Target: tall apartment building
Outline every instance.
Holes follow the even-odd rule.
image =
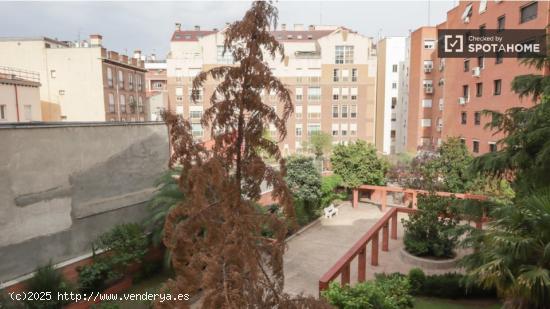
[[[343,27],[294,25],[293,29],[289,29],[284,24],[272,34],[284,45],[285,58],[273,60],[266,58],[274,74],[282,80],[292,92],[295,111],[287,125],[288,136],[279,144],[285,154],[301,151],[304,143],[313,132],[322,131],[332,135],[333,143],[346,143],[351,140],[361,139],[374,143],[376,59],[376,53],[371,39]],[[169,109],[191,120],[194,135],[201,139],[210,139],[209,131],[202,128],[199,122],[203,112],[210,104],[209,100],[215,87],[213,81],[208,81],[200,92],[198,105],[190,101],[192,79],[201,71],[220,65],[233,64],[233,59],[229,53],[223,54],[224,31],[212,30],[201,30],[198,26],[191,30],[182,30],[180,25],[176,23],[176,30],[171,38],[170,52],[167,58],[168,100]],[[269,102],[275,110],[283,110],[275,96],[265,93],[265,102]]]
[[[404,59],[399,64],[399,78],[398,93],[396,111],[396,116],[395,128],[396,132],[395,147],[395,153],[401,153],[406,152],[407,138],[408,105],[409,97],[409,85],[410,63],[410,37],[405,38],[405,52]]]
[[[405,59],[406,45],[406,37],[388,37],[379,41],[377,45],[377,67],[376,132],[376,136],[375,140],[377,149],[385,154],[391,154],[395,153],[397,135],[396,130],[398,125],[397,120],[397,114],[398,96],[401,85],[399,80],[400,76],[400,65],[402,65]]]
[[[145,59],[145,69],[147,69],[147,73],[145,75],[145,83],[146,95],[148,99],[148,120],[155,121],[162,121],[161,112],[168,107],[167,78],[167,64],[166,60],[157,60],[154,54]]]
[[[9,67],[0,67],[0,124],[5,123],[23,122],[42,121],[42,115],[39,92],[40,82],[40,78],[38,73]]]
[[[487,58],[482,55],[472,58],[437,58],[436,44],[437,38],[437,29],[496,29],[501,31],[508,29],[545,29],[549,23],[550,1],[459,1],[461,2],[447,13],[447,20],[435,27],[422,27],[411,34],[410,66],[407,135],[407,151],[413,152],[423,145],[434,145],[450,137],[458,137],[462,139],[470,151],[475,155],[497,150],[496,142],[504,136],[484,128],[490,119],[482,114],[482,110],[493,110],[503,112],[512,107],[528,107],[534,104],[529,98],[520,99],[511,89],[511,83],[515,76],[526,74],[549,74],[520,64],[520,59],[499,57]],[[432,70],[426,69],[431,65]]]
[[[145,70],[141,59],[131,58],[102,48],[102,35],[91,35],[89,41],[77,42],[59,41],[44,37],[32,38],[0,38],[0,66],[10,66],[38,72],[40,76],[40,100],[49,104],[57,105],[60,110],[61,120],[70,121],[145,121],[144,107],[146,103],[144,81]]]

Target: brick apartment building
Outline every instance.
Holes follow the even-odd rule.
[[[283,25],[272,34],[285,46],[285,59],[267,60],[275,75],[281,79],[292,92],[295,111],[287,123],[288,135],[279,145],[285,154],[301,151],[310,134],[316,131],[322,131],[332,135],[333,143],[346,143],[351,140],[361,139],[374,143],[376,55],[371,39],[343,27],[294,25],[292,30]],[[208,81],[200,94],[200,102],[196,104],[190,102],[191,84],[194,77],[201,71],[220,65],[232,64],[233,60],[230,54],[223,54],[223,31],[213,30],[201,30],[198,26],[190,30],[182,30],[180,24],[176,24],[176,30],[171,38],[170,52],[167,58],[168,102],[169,109],[191,120],[193,133],[199,139],[209,139],[209,131],[202,128],[199,122],[203,112],[210,104],[209,100],[215,87],[213,81]],[[276,110],[283,109],[274,95],[265,94],[265,100]]]
[[[503,136],[484,128],[490,120],[480,112],[486,109],[502,112],[509,108],[517,106],[529,107],[535,104],[529,98],[520,99],[511,89],[511,83],[515,76],[525,74],[542,74],[534,69],[520,64],[520,59],[499,57],[486,59],[481,53],[478,57],[465,59],[457,58],[437,58],[437,29],[545,29],[549,23],[550,1],[461,1],[458,5],[448,12],[446,21],[434,27],[423,27],[413,32],[410,37],[410,70],[408,95],[409,99],[408,106],[406,132],[406,151],[414,152],[422,145],[438,145],[441,141],[451,137],[458,137],[462,139],[470,151],[475,155],[497,150],[496,142]]]
[[[113,51],[107,51],[102,45],[102,35],[91,35],[89,41],[75,42],[54,40],[46,37],[28,38],[0,38],[0,66],[9,66],[38,72],[40,77],[40,99],[43,105],[57,106],[58,115],[47,120],[80,121],[145,121],[145,108],[146,102],[144,82],[145,68],[142,60],[119,54]]]

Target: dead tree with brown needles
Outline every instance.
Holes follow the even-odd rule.
[[[197,100],[199,91],[207,81],[214,81],[217,85],[201,120],[203,127],[209,128],[214,143],[210,150],[193,140],[189,123],[177,115],[166,115],[173,151],[170,163],[184,167],[179,184],[186,198],[166,216],[164,243],[171,252],[176,277],[166,283],[166,290],[172,293],[192,293],[202,291],[201,300],[204,308],[323,308],[325,303],[309,298],[291,298],[283,292],[283,256],[288,222],[275,214],[258,212],[255,205],[261,196],[261,183],[269,184],[285,218],[293,218],[293,206],[291,194],[284,180],[285,164],[276,141],[267,138],[263,133],[271,124],[275,127],[280,141],[286,136],[286,122],[293,111],[290,93],[281,81],[273,75],[264,57],[280,60],[284,58],[283,46],[271,35],[269,29],[277,24],[277,9],[269,2],[255,1],[242,20],[233,23],[225,30],[224,53],[231,53],[236,65],[220,66],[201,73],[193,81],[192,99]],[[283,107],[279,114],[270,106],[261,102],[264,93],[276,94]],[[262,160],[262,154],[267,154],[278,162],[277,170]],[[185,303],[165,302],[156,306],[185,307]],[[262,236],[262,230],[272,230],[271,237]]]

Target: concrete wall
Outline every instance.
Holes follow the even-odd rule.
[[[124,222],[142,220],[147,213],[146,204],[153,192],[153,182],[167,167],[169,151],[165,124],[110,124],[46,126],[26,126],[0,128],[0,139],[3,145],[0,150],[0,283],[33,271],[35,267],[51,261],[57,263],[86,254],[91,250],[90,241],[116,224]]]

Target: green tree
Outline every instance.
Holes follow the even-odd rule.
[[[287,161],[287,174],[285,179],[289,188],[292,192],[296,200],[295,207],[303,207],[305,212],[304,217],[302,218],[298,218],[301,224],[306,223],[310,221],[317,216],[319,209],[322,192],[321,191],[321,175],[314,165],[313,158],[302,156],[291,156]],[[298,209],[296,209],[297,215],[302,215]]]
[[[389,166],[387,161],[377,155],[376,149],[373,145],[361,140],[358,140],[347,145],[338,145],[333,149],[333,153],[330,160],[333,168],[334,173],[341,176],[343,181],[342,185],[347,188],[354,188],[360,185],[366,184],[375,185],[385,185],[385,176]]]
[[[321,186],[321,190],[322,194],[321,201],[321,206],[325,207],[337,199],[345,199],[347,194],[337,192],[338,187],[341,186],[343,181],[341,176],[336,174],[331,175],[322,177]]]
[[[309,138],[308,146],[309,146],[311,152],[315,155],[317,159],[321,159],[327,154],[329,153],[332,147],[332,136],[326,132],[318,131],[312,133]]]

